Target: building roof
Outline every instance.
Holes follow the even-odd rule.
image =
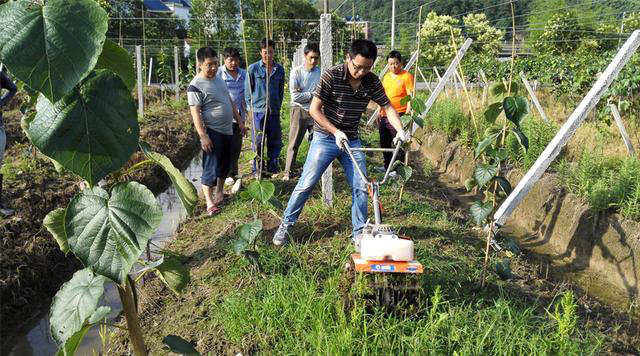
[[[143,4],[145,8],[149,11],[154,12],[172,12],[172,10],[165,5],[162,0],[143,0]]]
[[[185,0],[164,0],[164,3],[167,3],[172,4],[170,3],[181,5],[184,7],[192,8],[191,7],[191,5],[189,1]]]

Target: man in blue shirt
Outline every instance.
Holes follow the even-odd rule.
[[[275,43],[271,40],[263,39],[260,46],[261,61],[251,64],[248,68],[245,83],[245,100],[247,107],[252,108],[253,112],[252,135],[252,146],[258,155],[258,162],[270,173],[276,174],[280,171],[278,160],[282,146],[282,136],[280,118],[280,111],[284,95],[285,74],[283,66],[274,62]],[[261,162],[262,152],[263,134],[266,135],[267,161],[266,166]],[[269,73],[268,82],[269,86],[267,91],[267,73]],[[254,160],[254,173],[256,168]]]
[[[226,86],[244,124],[247,110],[246,109],[244,94],[244,84],[246,77],[246,70],[239,68],[240,58],[240,54],[238,49],[231,47],[224,48],[223,57],[224,65],[217,71],[217,76],[225,82]],[[225,181],[225,185],[230,185],[234,184],[234,178],[238,180],[237,184],[233,187],[232,192],[237,191],[240,187],[240,177],[238,169],[238,162],[242,147],[242,143],[246,130],[241,130],[239,125],[234,118],[233,123],[233,134],[231,150],[231,170],[228,177]]]

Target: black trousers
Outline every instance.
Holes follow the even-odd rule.
[[[378,127],[380,139],[380,148],[393,148],[393,140],[396,136],[397,132],[389,122],[387,117],[380,117],[378,121]],[[383,152],[384,161],[384,165],[385,169],[389,167],[393,154],[392,152]],[[404,162],[405,153],[401,148],[396,158],[397,161]],[[400,114],[401,117],[404,114]]]

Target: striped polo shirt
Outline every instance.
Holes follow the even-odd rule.
[[[365,111],[370,100],[372,100],[379,105],[384,107],[390,103],[379,78],[374,74],[370,72],[362,78],[361,85],[357,90],[353,90],[347,78],[347,63],[335,66],[323,73],[318,84],[315,89],[313,95],[321,100],[324,104],[323,108],[325,116],[336,128],[344,132],[350,140],[357,139],[359,135],[359,125],[362,115]],[[314,122],[314,130],[327,134],[331,134],[326,130],[319,126],[317,122]]]

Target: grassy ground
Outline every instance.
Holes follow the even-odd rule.
[[[253,219],[245,201],[232,197],[219,215],[211,218],[200,215],[185,222],[168,248],[180,254],[191,272],[192,282],[180,297],[175,297],[156,280],[145,285],[140,292],[143,330],[152,354],[163,354],[162,336],[175,334],[193,342],[201,353],[213,355],[258,354],[325,354],[329,355],[426,354],[596,354],[638,352],[638,341],[633,336],[632,321],[599,306],[568,285],[551,283],[540,277],[538,264],[524,255],[502,252],[492,257],[487,288],[479,288],[484,244],[464,219],[465,213],[432,174],[429,166],[417,166],[415,175],[407,185],[403,201],[398,203],[399,186],[385,186],[382,196],[385,220],[416,241],[416,255],[425,268],[424,275],[407,277],[406,283],[420,288],[397,307],[388,309],[377,304],[373,284],[385,282],[371,275],[357,276],[343,270],[352,250],[350,242],[350,193],[339,167],[335,176],[335,206],[331,209],[323,205],[319,188],[313,193],[293,231],[293,244],[280,248],[272,247],[270,240],[279,222],[273,215],[263,212],[264,231],[257,245],[264,273],[259,273],[244,259],[235,255],[230,246],[238,226]],[[504,281],[495,272],[495,263],[507,260],[516,278]],[[279,198],[285,203],[295,183],[274,180]],[[126,341],[120,333],[111,347],[114,354],[126,354]],[[366,132],[367,145],[376,145],[375,133]],[[370,168],[381,163],[381,156],[370,156]],[[304,161],[306,142],[298,159]]]

